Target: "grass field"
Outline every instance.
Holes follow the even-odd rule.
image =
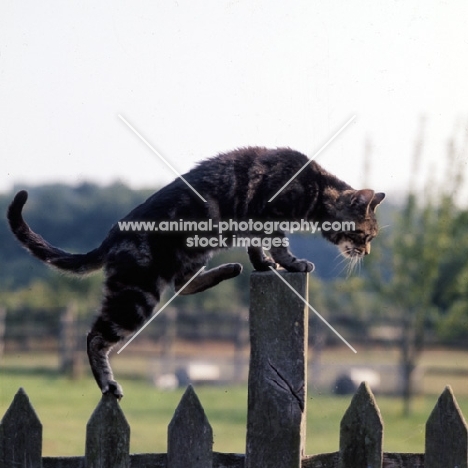
[[[53,355],[8,355],[0,361],[0,417],[4,414],[19,386],[25,389],[43,425],[44,435],[44,456],[82,455],[84,451],[85,432],[86,424],[100,397],[95,383],[89,376],[76,381],[71,381],[56,374],[57,363]],[[134,358],[119,362],[119,375],[129,375],[130,368],[135,377],[119,379],[124,387],[126,395],[120,404],[131,427],[131,452],[136,453],[166,451],[167,428],[182,394],[182,390],[167,392],[157,390],[144,378],[146,362]],[[196,391],[203,405],[214,432],[214,450],[224,452],[245,452],[245,436],[247,387],[199,386]],[[409,452],[424,452],[424,439],[425,423],[437,400],[437,396],[450,381],[442,383],[441,377],[432,382],[434,388],[426,396],[418,396],[414,401],[412,417],[402,418],[402,405],[399,399],[377,395],[377,401],[383,416],[385,427],[384,449],[388,451]],[[340,421],[352,397],[340,397],[320,393],[310,385],[307,404],[307,441],[306,450],[308,454],[336,451],[338,447],[339,427]],[[442,356],[440,353],[426,356],[428,364],[447,363],[448,367],[466,362],[465,353],[452,353]],[[455,390],[458,402],[464,414],[468,414],[468,394],[464,384],[464,392]],[[335,351],[335,359],[349,359],[349,354]],[[455,385],[461,389],[462,380]],[[373,358],[379,358],[376,353],[372,352]],[[325,354],[329,360],[332,353]]]

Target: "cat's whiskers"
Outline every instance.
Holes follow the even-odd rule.
[[[348,278],[352,275],[355,265],[355,257],[350,257],[350,259],[347,265],[346,278]]]
[[[349,260],[349,256],[346,255],[345,252],[340,251],[338,254],[334,259],[335,262],[340,256],[341,258],[341,259],[335,266],[332,271],[334,271],[342,265],[345,264],[343,268],[338,272],[338,275],[340,275],[348,265]]]
[[[351,274],[354,268],[355,263],[356,259],[356,256],[352,255],[352,250],[354,249],[349,248],[345,251],[347,252],[342,252],[343,258],[338,264],[336,267],[337,268],[343,264],[344,264],[342,268],[340,270],[338,274],[339,275],[341,275],[345,270],[346,272],[346,278],[348,278]]]
[[[342,267],[338,273],[338,276],[340,276],[344,271],[348,272],[349,266],[349,262],[346,262],[344,266]],[[346,273],[346,277],[348,277],[348,273]],[[348,260],[347,258],[346,260]],[[342,261],[341,263],[343,263]]]
[[[353,272],[357,269],[359,275],[362,259],[362,255],[356,255],[356,254],[349,257],[349,261],[347,265],[347,278],[349,278]]]
[[[356,271],[356,267],[357,267],[359,261],[357,257],[353,257],[353,258],[349,265],[348,278]]]
[[[343,257],[344,257],[345,260],[347,258],[344,254],[343,252],[339,251],[337,255],[334,257],[333,261],[336,261],[338,258]]]

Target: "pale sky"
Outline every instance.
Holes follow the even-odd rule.
[[[187,172],[197,161],[223,151],[246,145],[289,146],[311,156],[354,114],[357,119],[316,159],[320,164],[356,188],[362,187],[366,139],[372,143],[369,185],[376,190],[396,193],[406,191],[412,171],[410,162],[421,116],[426,116],[424,156],[418,172],[419,181],[436,172],[437,161],[445,157],[448,138],[455,134],[460,144],[466,136],[468,121],[468,3],[464,0],[444,1],[279,1],[223,0],[35,2],[3,0],[0,5],[0,191],[7,191],[15,184],[37,184],[60,181],[74,184],[86,180],[107,183],[118,179],[135,187],[155,187],[173,180],[174,174],[117,118],[120,113],[180,172]],[[467,153],[458,156],[466,167]]]

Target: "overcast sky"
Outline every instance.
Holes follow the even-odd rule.
[[[35,2],[3,0],[0,5],[0,191],[7,191],[15,184],[36,184],[58,181],[76,183],[85,180],[107,183],[118,179],[137,187],[156,187],[173,179],[175,175],[117,118],[120,113],[181,173],[190,169],[198,160],[242,145],[289,146],[312,156],[353,114],[356,120],[317,158],[318,162],[354,187],[363,186],[365,141],[371,142],[371,165],[367,184],[379,191],[401,193],[408,188],[414,143],[422,115],[426,117],[424,157],[417,174],[420,182],[439,167],[436,162],[445,158],[448,137],[455,135],[461,147],[468,122],[468,4],[465,0],[443,1],[279,1],[223,0]],[[465,166],[467,155],[458,155]]]

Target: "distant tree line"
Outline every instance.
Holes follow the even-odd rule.
[[[310,298],[330,321],[346,326],[360,335],[366,334],[374,324],[391,323],[412,331],[417,323],[418,333],[433,341],[460,345],[468,342],[468,273],[468,211],[457,207],[450,192],[446,192],[418,195],[411,193],[403,204],[394,205],[390,197],[378,210],[379,223],[385,227],[373,242],[371,255],[365,258],[359,269],[347,277],[346,266],[336,248],[316,234],[300,234],[291,236],[291,249],[298,257],[307,258],[317,265],[310,279]],[[85,252],[99,245],[112,225],[152,193],[147,190],[133,190],[121,183],[104,186],[88,183],[75,186],[58,184],[27,187],[30,195],[24,214],[31,227],[54,245],[73,252]],[[4,215],[0,219],[0,302],[10,309],[65,307],[71,299],[77,301],[82,311],[96,311],[101,293],[101,274],[78,279],[51,270],[25,252],[11,234]],[[178,298],[176,306],[188,311],[227,314],[248,307],[250,265],[246,253],[240,248],[221,253],[213,259],[213,264],[229,261],[240,261],[245,267],[243,275],[198,295]],[[4,214],[14,194],[14,190],[0,196],[0,210]]]
[[[412,374],[426,344],[468,347],[468,210],[457,203],[457,196],[463,188],[462,171],[457,165],[453,148],[449,154],[447,175],[440,185],[431,180],[424,191],[409,190],[406,199],[395,205],[390,195],[377,210],[382,232],[372,241],[372,252],[352,274],[347,274],[347,265],[339,255],[337,249],[315,234],[296,234],[290,237],[292,250],[296,256],[310,259],[317,267],[309,282],[309,299],[315,308],[350,341],[375,344],[375,330],[382,326],[395,330],[388,343],[399,348],[401,371],[405,381],[404,390],[405,412],[409,414],[412,391]],[[72,252],[86,252],[99,245],[113,225],[153,192],[146,190],[133,190],[121,183],[104,186],[88,183],[73,186],[58,184],[29,187],[30,197],[23,213],[31,227],[54,245]],[[25,325],[29,317],[41,317],[41,327],[50,322],[51,329],[56,329],[59,319],[54,317],[57,310],[65,310],[72,300],[83,320],[95,313],[100,303],[102,273],[78,279],[52,271],[23,251],[10,232],[4,215],[0,219],[0,306],[7,310],[7,322]],[[173,304],[177,309],[177,328],[192,338],[220,335],[217,331],[231,329],[248,307],[250,266],[245,250],[235,249],[222,252],[213,259],[212,264],[235,261],[244,264],[243,275],[195,296],[178,297]],[[337,343],[337,338],[324,330],[311,313],[313,325],[310,336],[316,350],[320,350],[323,345]],[[0,195],[0,209],[3,214],[14,195],[14,191]],[[186,326],[194,327],[193,334]]]

